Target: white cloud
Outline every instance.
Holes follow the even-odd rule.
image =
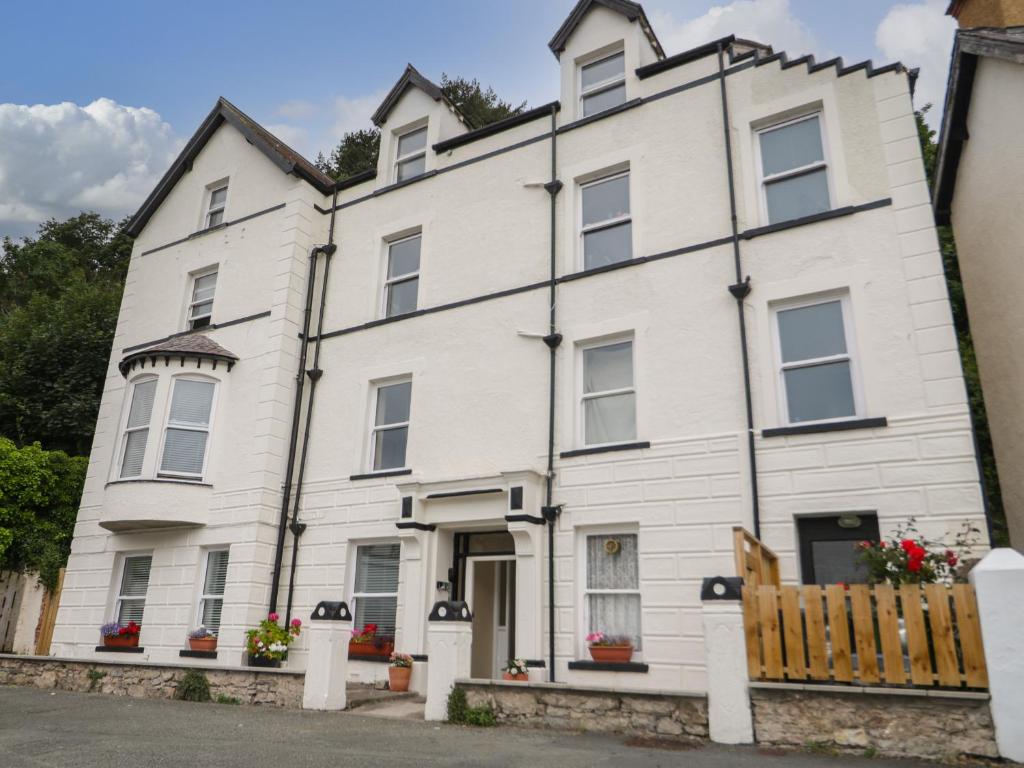
[[[948,0],[928,0],[919,3],[894,5],[877,27],[875,38],[876,45],[888,61],[899,60],[909,68],[920,67],[920,75],[916,86],[915,105],[919,107],[929,103],[934,105],[929,117],[929,123],[936,125],[941,116],[950,56],[956,23],[952,18],[945,15]]]
[[[279,124],[268,124],[264,126],[269,132],[297,151],[305,153],[308,145],[308,133],[306,129],[300,126],[296,126],[289,124],[277,123]]]
[[[319,112],[319,107],[315,104],[302,100],[290,100],[278,106],[275,111],[276,115],[292,120],[306,120],[311,118]]]
[[[341,139],[344,133],[360,129],[373,128],[371,116],[380,105],[388,91],[382,90],[375,93],[354,98],[340,96],[335,99],[333,106],[334,119],[332,130],[336,136],[335,142]]]
[[[793,57],[811,53],[821,56],[829,56],[828,52],[821,49],[811,29],[794,15],[788,0],[735,0],[731,3],[712,6],[701,16],[687,20],[677,19],[672,12],[658,9],[651,13],[651,21],[668,56],[731,34],[773,46],[776,51],[784,50]]]
[[[18,236],[34,232],[37,225],[49,216],[65,217],[86,209],[117,218],[135,210],[173,160],[183,143],[154,109],[124,106],[104,97],[83,106],[68,102],[54,105],[0,104],[0,233]]]

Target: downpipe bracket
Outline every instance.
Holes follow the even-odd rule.
[[[555,179],[544,184],[544,188],[552,197],[556,196],[563,188],[563,184],[559,179]]]
[[[314,382],[318,381],[323,375],[323,370],[318,368],[306,370],[306,375]]]
[[[560,345],[563,339],[562,334],[556,332],[544,336],[542,340],[551,350],[557,349]]]
[[[562,510],[563,505],[559,504],[560,505],[542,506],[541,509],[542,515],[546,521],[551,522],[555,521],[559,516]]]
[[[751,279],[749,275],[744,279],[746,280],[728,286],[729,291],[735,299],[742,300],[748,296],[751,291]]]

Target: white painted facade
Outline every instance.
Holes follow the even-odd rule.
[[[736,301],[726,289],[735,282],[718,61],[714,51],[640,79],[635,69],[658,59],[639,23],[594,2],[561,51],[556,172],[555,258],[558,283],[554,503],[563,505],[554,532],[555,679],[576,684],[701,691],[706,685],[699,584],[704,576],[733,574],[732,526],[754,526]],[[542,514],[547,459],[549,351],[539,337],[548,334],[551,147],[549,114],[437,153],[431,146],[467,131],[447,105],[411,86],[386,117],[377,178],[339,189],[318,385],[303,487],[293,614],[305,619],[320,599],[351,600],[358,544],[401,542],[395,648],[427,654],[427,614],[449,578],[456,532],[508,530],[515,549],[515,654],[534,661],[548,659],[547,527],[504,516]],[[230,547],[218,657],[189,664],[241,664],[245,631],[266,615],[286,459],[309,252],[328,238],[332,197],[280,169],[226,122],[201,151],[136,239],[53,644],[58,656],[92,657],[101,623],[112,620],[124,554],[153,553],[141,642],[144,659],[175,662],[197,620],[206,550]],[[821,115],[831,210],[861,206],[850,213],[740,239],[743,273],[753,280],[743,304],[748,338],[762,537],[781,556],[784,580],[800,579],[796,517],[876,513],[883,534],[915,515],[926,535],[943,537],[968,520],[985,527],[964,387],[904,70],[817,70],[734,56],[750,49],[738,44],[724,55],[739,233],[766,225],[758,174],[757,130],[811,110]],[[845,300],[858,418],[887,418],[887,426],[769,437],[761,431],[784,426],[773,323],[779,305],[821,296]],[[218,382],[203,483],[167,483],[156,476],[157,437],[141,480],[116,481],[130,386],[138,376],[157,375],[153,430],[160,431],[172,377],[185,372]],[[637,535],[642,673],[568,668],[585,658],[586,534]],[[637,440],[650,447],[559,457],[581,448],[582,347],[595,340],[632,338]],[[203,332],[239,358],[233,367],[158,362],[122,376],[117,366],[129,349],[183,331],[192,273],[219,266],[212,324],[259,317]],[[604,272],[582,274],[581,183],[628,168],[633,262]],[[352,479],[371,472],[375,385],[398,379],[412,380],[406,474]],[[389,241],[421,233],[418,308],[477,301],[380,323]],[[625,52],[626,107],[579,124],[578,64],[619,48]],[[429,131],[425,178],[392,187],[395,137],[425,121]],[[271,212],[178,242],[200,229],[209,186],[229,179],[225,221]],[[383,677],[385,665],[351,661],[350,679]],[[398,529],[403,497],[412,497],[411,520],[433,530]],[[281,607],[286,599],[293,536],[286,537]],[[304,668],[306,637],[290,653],[288,667]],[[522,510],[510,510],[511,488],[523,488]],[[430,499],[431,495],[483,490],[497,492]]]

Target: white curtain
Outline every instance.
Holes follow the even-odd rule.
[[[641,604],[639,592],[637,534],[602,534],[587,537],[587,590],[588,632],[598,631],[612,635],[623,635],[631,637],[635,648],[641,649]],[[638,590],[634,593],[624,594],[618,590]],[[617,590],[613,594],[604,590]]]

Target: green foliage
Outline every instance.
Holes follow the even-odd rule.
[[[239,705],[242,703],[240,699],[236,697],[229,696],[224,694],[218,694],[215,698],[215,702],[219,704],[232,705]]]
[[[94,668],[87,671],[87,676],[90,682],[87,692],[92,692],[97,684],[104,678],[106,677],[107,673]]]
[[[993,545],[1009,546],[1009,541],[1001,491],[981,384],[973,344],[953,232],[949,227],[938,227],[939,244],[959,347],[981,469],[985,501],[992,523]],[[933,188],[937,149],[934,130],[930,129],[923,119],[933,105],[927,104],[915,113],[928,187]]]
[[[208,679],[204,673],[198,670],[190,669],[184,675],[176,687],[175,698],[179,700],[198,702],[211,702],[211,697]]]
[[[380,133],[378,129],[362,129],[345,133],[341,141],[327,159],[322,152],[318,154],[315,164],[321,171],[335,179],[342,180],[366,171],[376,168],[379,153]]]
[[[487,705],[476,707],[469,707],[465,690],[455,687],[451,691],[447,700],[447,719],[449,723],[482,727],[491,727],[497,724],[496,716],[492,708]]]
[[[69,551],[78,504],[88,463],[87,457],[70,457],[59,451],[44,451],[37,443],[19,448],[9,439],[0,437],[0,568],[14,570],[39,570],[42,582],[49,587],[55,586],[59,569],[66,561]]]

